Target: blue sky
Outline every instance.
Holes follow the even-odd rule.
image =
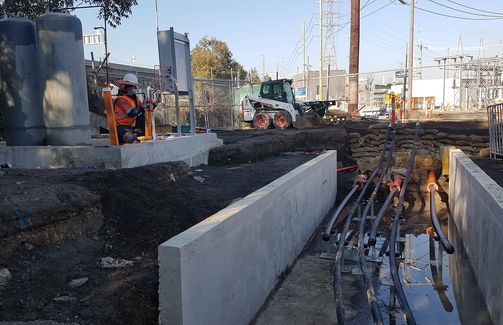
[[[301,36],[301,22],[305,21],[306,28],[310,33],[306,40],[309,45],[307,52],[313,71],[319,68],[319,2],[315,0],[278,0],[232,1],[228,0],[204,1],[186,0],[182,1],[158,0],[160,29],[169,29],[172,25],[177,32],[189,33],[192,47],[205,35],[225,41],[229,46],[236,60],[247,69],[255,67],[262,72],[262,57],[265,56],[266,70],[275,73],[278,63],[281,75],[284,60],[285,74],[291,75],[302,69],[302,51],[296,50]],[[365,72],[395,68],[404,62],[409,29],[409,6],[400,4],[397,0],[360,0],[363,7],[360,52],[360,71]],[[438,16],[416,9],[415,22],[415,43],[422,39],[429,48],[423,51],[425,64],[433,64],[431,58],[447,55],[447,48],[451,48],[449,54],[455,54],[460,35],[465,51],[477,56],[482,37],[485,55],[496,55],[499,41],[503,40],[503,19],[482,21],[453,19]],[[137,65],[152,67],[158,63],[156,33],[155,0],[138,0],[139,4],[133,8],[133,14],[115,29],[109,29],[109,50],[111,54],[111,62],[130,64],[133,54]],[[465,17],[476,17],[439,6],[435,2],[467,11],[474,11],[445,0],[416,0],[416,6],[430,11]],[[338,32],[337,41],[338,68],[347,69],[349,49],[349,25]],[[81,9],[73,12],[82,20],[84,34],[95,33],[93,27],[103,25],[96,17],[97,9]],[[478,9],[503,13],[503,0],[455,0],[455,2]],[[339,24],[343,25],[349,21],[349,0],[341,0]],[[101,56],[101,46],[85,46],[86,58],[92,50],[96,56]],[[478,14],[493,15],[479,10]],[[420,54],[416,46],[416,58]]]

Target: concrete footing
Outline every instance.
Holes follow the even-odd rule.
[[[159,282],[160,324],[219,324],[249,324],[263,304],[288,267],[292,265],[316,228],[326,215],[333,204],[337,193],[337,166],[336,151],[330,151],[308,162],[282,177],[224,209],[184,232],[172,238],[159,246]]]
[[[4,146],[0,146],[0,164],[9,162],[15,168],[131,168],[150,164],[173,161],[185,161],[190,167],[208,163],[209,149],[222,145],[222,140],[218,139],[215,133],[205,133],[162,140],[121,146]]]
[[[450,150],[449,177],[449,202],[452,218],[460,235],[463,239],[464,245],[475,273],[478,285],[485,299],[493,324],[503,324],[503,312],[501,305],[503,298],[503,292],[500,279],[503,272],[503,252],[500,248],[503,231],[503,188],[494,181],[467,156],[460,150]]]

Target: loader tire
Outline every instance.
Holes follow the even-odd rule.
[[[260,113],[256,113],[253,119],[253,121],[254,127],[258,129],[267,129],[269,128],[271,124],[270,117],[266,114]]]
[[[273,123],[276,128],[281,130],[286,129],[290,127],[292,123],[292,119],[290,114],[287,112],[279,112],[274,115]]]

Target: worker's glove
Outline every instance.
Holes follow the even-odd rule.
[[[140,106],[138,107],[136,107],[130,111],[127,115],[129,117],[135,118],[144,114],[145,112],[144,108]]]
[[[148,99],[150,100],[147,100],[145,108],[146,110],[151,112],[154,111],[155,107],[155,103],[152,99]]]

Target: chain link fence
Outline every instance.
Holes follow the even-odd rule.
[[[503,57],[497,57],[476,59],[469,57],[452,56],[438,60],[438,65],[419,67],[413,69],[413,98],[409,118],[416,119],[455,120],[472,120],[487,121],[486,106],[503,102]],[[242,126],[241,115],[241,101],[245,95],[258,93],[261,85],[254,85],[247,81],[194,79],[194,100],[198,127],[215,128],[226,128]],[[385,98],[392,92],[398,96],[397,104],[400,112],[403,108],[407,92],[407,72],[404,67],[359,74],[359,108],[362,115],[377,114],[391,104]],[[298,100],[305,101],[331,99],[343,99],[337,109],[347,111],[348,85],[349,74],[342,69],[328,72],[322,70],[322,77],[315,70],[292,77]],[[141,91],[145,93],[152,89],[159,89],[159,80],[155,68],[150,68],[116,64],[110,64],[108,72],[110,82],[115,85],[128,72],[135,73],[139,77]],[[87,82],[90,111],[104,117],[104,108],[101,93],[101,86],[107,81],[104,67],[96,74],[97,62],[86,61]],[[155,112],[156,126],[159,131],[171,131],[176,122],[174,96],[164,94],[162,104],[158,106]],[[180,96],[180,106],[182,125],[188,125],[189,108],[187,96]],[[4,137],[5,129],[2,112],[4,108],[0,108],[0,139]]]

